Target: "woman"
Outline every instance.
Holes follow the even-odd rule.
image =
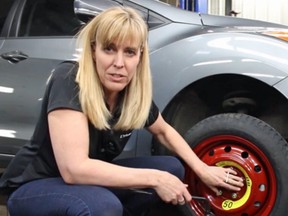
[[[182,158],[208,187],[217,193],[219,187],[237,191],[244,185],[241,178],[236,176],[236,172],[227,168],[208,166],[199,159],[180,135],[164,121],[156,106],[152,101],[152,88],[148,52],[146,23],[133,9],[116,7],[104,11],[85,26],[80,33],[79,39],[82,49],[82,54],[78,63],[64,62],[57,67],[50,78],[44,98],[41,114],[31,141],[20,150],[1,178],[1,186],[13,191],[8,200],[8,208],[11,216],[56,215],[107,215],[111,216],[130,215],[139,215],[150,206],[160,200],[174,204],[181,204],[192,199],[187,189],[187,185],[182,182],[184,171],[183,166],[175,157],[165,156],[142,157],[118,160],[113,159],[120,154],[129,138],[133,129],[139,129],[144,127],[149,131],[163,144]],[[144,190],[152,195],[136,193],[139,189]]]

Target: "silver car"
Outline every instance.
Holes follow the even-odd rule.
[[[187,141],[202,160],[211,165],[231,167],[237,171],[238,175],[244,178],[245,186],[237,194],[223,189],[220,197],[214,194],[187,168],[186,173],[186,181],[193,196],[203,198],[191,200],[191,206],[198,215],[237,215],[241,216],[264,215],[286,215],[288,208],[288,189],[286,185],[288,173],[288,80],[288,27],[283,25],[231,17],[222,17],[185,11],[154,0],[1,0],[0,8],[0,165],[4,169],[21,146],[29,139],[34,129],[47,79],[53,69],[61,62],[67,60],[77,60],[79,50],[75,50],[75,33],[90,19],[106,8],[117,5],[133,7],[142,14],[149,28],[149,44],[154,86],[154,100],[165,118]],[[121,157],[172,153],[165,149],[144,130],[134,131]]]

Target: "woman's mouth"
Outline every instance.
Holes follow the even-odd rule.
[[[123,81],[121,80],[125,79],[126,76],[125,76],[121,74],[109,74],[111,81],[118,82]]]

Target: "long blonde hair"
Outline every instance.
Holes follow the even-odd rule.
[[[117,7],[113,7],[99,14],[93,19],[80,31],[78,39],[78,44],[80,44],[82,51],[79,61],[79,68],[77,73],[76,82],[78,82],[80,88],[79,97],[83,112],[94,126],[99,129],[110,129],[109,120],[112,116],[105,103],[103,88],[97,73],[95,63],[92,57],[93,53],[92,48],[92,44],[98,42],[103,45],[111,44],[116,41],[119,43],[129,40],[136,44],[138,43],[142,51],[139,63],[137,67],[137,71],[128,85],[124,90],[123,102],[121,109],[121,114],[118,121],[113,127],[113,129],[122,130],[138,129],[143,127],[148,117],[152,99],[152,86],[147,37],[148,37],[147,26],[143,19],[136,11],[131,8]]]

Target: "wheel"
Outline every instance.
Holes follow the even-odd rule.
[[[218,216],[226,215],[241,216],[266,216],[270,215],[277,216],[286,215],[288,211],[288,188],[286,184],[288,175],[288,148],[287,143],[275,129],[259,119],[243,114],[236,114],[221,114],[213,116],[203,120],[194,126],[185,134],[185,138],[191,147],[195,152],[206,164],[224,167],[231,167],[235,170],[239,176],[244,178],[244,187],[238,192],[234,192],[222,189],[222,195],[218,196],[201,182],[187,166],[185,181],[189,184],[189,189],[192,195],[204,197],[210,202],[212,213]],[[191,204],[197,215],[205,215],[205,210],[200,202],[192,200]]]

